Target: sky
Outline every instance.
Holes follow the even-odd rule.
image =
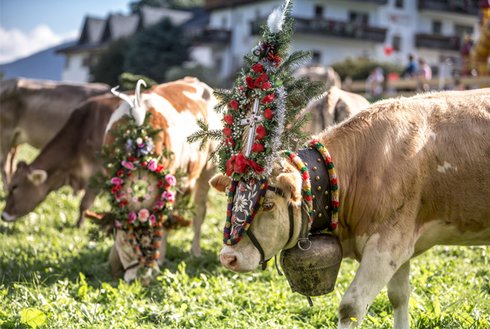
[[[0,0],[0,64],[10,62],[64,42],[77,39],[85,16],[89,15],[104,18],[110,13],[129,13],[129,0]]]

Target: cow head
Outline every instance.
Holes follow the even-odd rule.
[[[302,179],[298,171],[289,163],[283,161],[275,167],[269,180],[269,184],[283,191],[283,195],[270,190],[266,192],[264,201],[248,230],[252,232],[264,252],[264,258],[269,259],[282,250],[293,247],[297,240],[301,223],[301,197]],[[259,251],[246,233],[236,245],[224,245],[221,251],[220,260],[225,267],[237,272],[244,272],[253,270],[260,264],[261,256]],[[225,192],[232,182],[228,176],[218,174],[210,180],[210,185],[220,192]],[[294,228],[290,239],[289,204],[293,206]]]
[[[2,213],[2,219],[9,222],[13,222],[18,218],[27,214],[33,210],[39,203],[43,201],[51,189],[49,188],[48,179],[49,181],[48,173],[44,170],[34,168],[22,161],[17,164],[17,169],[10,183],[5,207]]]

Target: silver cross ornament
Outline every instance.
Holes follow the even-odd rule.
[[[259,99],[255,97],[252,111],[248,117],[240,121],[240,125],[244,126],[247,125],[250,127],[248,134],[247,145],[246,144],[245,156],[248,157],[250,155],[254,139],[256,130],[256,124],[264,120],[263,116],[262,116],[258,114],[259,106]]]

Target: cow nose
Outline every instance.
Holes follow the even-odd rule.
[[[230,269],[235,269],[237,266],[237,258],[235,254],[225,253],[221,253],[220,256],[220,262],[226,267]]]
[[[1,218],[5,221],[10,222],[15,220],[16,218],[16,216],[11,215],[4,211],[3,213],[2,211]]]

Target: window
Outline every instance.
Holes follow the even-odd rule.
[[[319,64],[321,59],[321,53],[318,51],[313,51],[312,54],[312,64]]]
[[[462,25],[456,24],[454,30],[455,28],[455,34],[461,37],[465,36],[466,35],[472,35],[473,33],[473,27],[471,26]]]
[[[323,18],[324,10],[323,6],[316,5],[314,9],[315,11],[315,18]]]
[[[400,36],[398,35],[394,35],[392,39],[392,44],[394,52],[395,51],[400,51],[401,49],[401,40],[402,40]]]
[[[404,1],[402,0],[395,0],[395,7],[398,8],[403,8],[404,6]]]
[[[442,34],[442,23],[439,21],[433,21],[432,24],[432,32],[435,34]]]
[[[91,65],[91,57],[88,53],[87,55],[83,57],[82,62],[82,66],[85,67],[90,67]]]
[[[369,17],[368,13],[358,12],[353,11],[349,12],[349,21],[350,23],[354,23],[356,25],[368,25]]]

